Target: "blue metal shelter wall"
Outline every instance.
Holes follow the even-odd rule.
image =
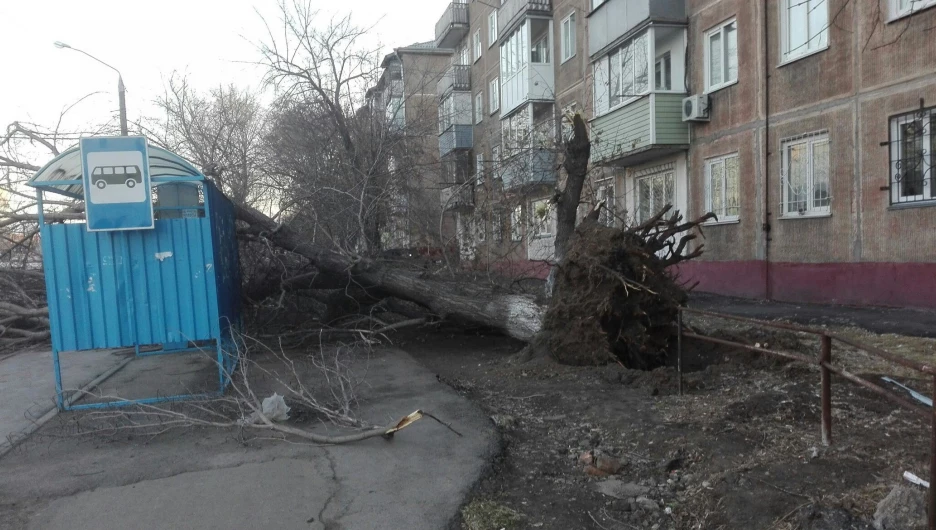
[[[110,232],[87,232],[85,224],[55,224],[41,226],[41,235],[53,346],[59,351],[122,347],[209,339],[219,337],[219,300],[217,259],[213,250],[211,217],[157,220],[153,230]]]
[[[238,242],[236,236],[235,211],[233,204],[213,185],[206,181],[204,185],[205,200],[208,207],[208,217],[210,218],[213,242],[215,275],[216,279],[218,309],[222,334],[217,335],[227,340],[226,326],[231,325],[239,328],[241,321],[241,283]]]

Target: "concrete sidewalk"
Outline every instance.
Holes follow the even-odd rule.
[[[936,338],[936,311],[907,308],[861,307],[852,306],[794,303],[738,298],[699,292],[693,292],[690,296],[689,307],[704,310],[763,320],[779,319],[806,325],[854,326],[879,334],[894,334],[930,338]]]
[[[0,528],[72,529],[165,528],[221,529],[242,528],[324,529],[446,529],[468,493],[494,457],[500,445],[493,424],[479,408],[444,385],[408,355],[397,350],[381,350],[367,360],[367,385],[362,387],[360,417],[381,425],[421,408],[449,422],[464,435],[460,437],[427,417],[388,440],[378,438],[345,446],[323,447],[256,439],[246,442],[233,430],[182,428],[152,438],[126,433],[81,438],[61,436],[76,416],[68,413],[59,416],[0,460]],[[143,374],[133,361],[119,372],[124,379]],[[182,358],[165,362],[180,363],[177,373],[185,372]]]
[[[55,385],[51,350],[28,350],[0,360],[0,454],[9,447],[10,442],[20,439],[44,414],[55,408]],[[63,387],[67,389],[81,388],[99,375],[122,363],[126,356],[110,349],[67,353],[60,356],[63,375]]]

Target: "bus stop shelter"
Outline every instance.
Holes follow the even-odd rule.
[[[237,362],[229,343],[240,325],[240,277],[234,206],[198,169],[178,155],[147,143],[143,137],[83,139],[81,145],[62,153],[39,170],[28,182],[37,192],[43,263],[48,300],[57,405],[62,410],[101,408],[186,399],[224,392]],[[60,355],[80,355],[81,350],[133,348],[138,357],[196,351],[209,352],[217,364],[217,389],[208,393],[167,395],[69,405],[64,396]],[[72,221],[54,221],[48,213],[47,193],[84,201],[86,218]]]

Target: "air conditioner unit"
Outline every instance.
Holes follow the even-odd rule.
[[[710,117],[709,106],[710,103],[709,96],[705,94],[698,94],[683,99],[682,116],[682,121],[709,121]]]

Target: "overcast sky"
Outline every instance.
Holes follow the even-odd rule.
[[[232,82],[243,87],[258,87],[262,71],[249,63],[259,59],[256,43],[264,38],[265,31],[258,10],[272,25],[278,18],[277,0],[164,0],[145,2],[138,0],[0,0],[0,51],[3,63],[0,72],[0,127],[15,120],[28,121],[54,126],[61,110],[88,94],[101,91],[81,104],[65,123],[72,131],[107,119],[117,111],[117,77],[111,70],[74,51],[54,48],[53,41],[61,41],[87,52],[121,70],[125,82],[130,121],[151,110],[150,102],[162,92],[165,80],[174,71],[184,72],[199,90]],[[373,0],[312,1],[323,15],[351,13],[357,25],[376,25],[372,41],[386,50],[434,38],[434,26],[448,2],[444,0],[399,0],[392,2]]]

